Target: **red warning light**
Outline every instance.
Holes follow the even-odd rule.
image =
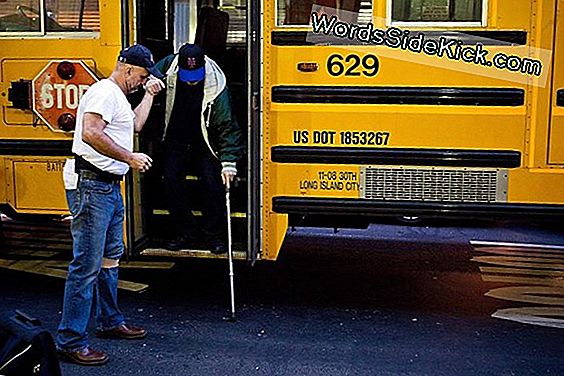
[[[73,63],[66,61],[62,61],[64,62],[59,63],[57,67],[57,75],[64,80],[68,80],[72,79],[75,75],[76,71],[75,67]]]
[[[70,113],[67,112],[60,115],[57,120],[57,124],[60,129],[66,132],[74,131],[76,123],[76,119],[74,115]]]

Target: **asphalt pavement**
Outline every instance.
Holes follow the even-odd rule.
[[[122,279],[150,284],[144,293],[120,291],[121,307],[131,323],[146,327],[150,333],[146,339],[134,341],[92,339],[92,345],[111,354],[110,362],[102,367],[84,367],[61,363],[64,375],[471,375],[564,375],[564,329],[491,317],[496,312],[534,304],[500,299],[485,295],[494,289],[513,285],[484,279],[476,248],[469,245],[470,240],[517,242],[564,245],[564,231],[557,226],[499,223],[495,226],[478,224],[459,226],[402,226],[394,224],[374,225],[366,230],[298,229],[288,234],[278,262],[258,262],[252,269],[242,262],[236,264],[237,322],[231,323],[221,320],[229,307],[228,270],[226,260],[183,260],[170,270],[127,269],[120,272]],[[1,310],[21,309],[40,319],[53,334],[60,318],[64,280],[0,268]],[[548,281],[558,287],[563,271],[559,252],[553,250],[548,256],[557,260]]]

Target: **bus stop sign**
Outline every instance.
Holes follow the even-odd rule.
[[[95,74],[81,61],[59,60],[53,60],[48,63],[32,81],[32,94],[33,98],[32,103],[33,112],[52,130],[57,131],[69,132],[74,130],[76,122],[76,114],[79,102],[85,91],[94,83],[99,80]]]

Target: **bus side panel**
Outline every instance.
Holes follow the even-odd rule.
[[[555,95],[553,85],[559,71],[558,64],[558,41],[562,39],[557,33],[557,20],[556,11],[559,0],[535,1],[529,31],[528,44],[535,47],[531,52],[530,56],[544,55],[542,68],[547,74],[547,80],[537,81],[532,79],[527,103],[529,109],[527,141],[530,153],[527,157],[527,166],[535,169],[542,168],[551,168],[556,166],[550,166],[551,143],[554,139],[552,135],[554,128],[551,124],[551,112]],[[536,172],[531,170],[531,174]]]
[[[317,147],[368,147],[449,148],[461,148],[470,149],[477,148],[522,150],[525,146],[524,142],[525,126],[525,107],[504,107],[451,106],[435,107],[413,105],[409,106],[395,105],[313,105],[273,104],[271,125],[278,130],[271,137],[271,142],[275,145],[287,145]],[[363,132],[387,132],[387,138],[381,138],[360,134],[358,139],[350,137],[352,131]]]
[[[549,147],[549,155],[548,159],[550,164],[564,164],[564,73],[563,69],[564,65],[564,1],[558,1],[558,6],[556,19],[556,23],[554,47],[554,60],[553,65],[554,69],[553,73],[551,110],[552,110],[550,122]]]
[[[261,255],[261,260],[276,260],[284,239],[288,225],[288,221],[287,216],[272,213],[268,215],[266,223],[268,229],[265,233],[263,239],[263,252]]]
[[[12,158],[6,158],[7,166],[7,176],[13,176],[12,181],[7,185],[9,202],[13,209],[20,213],[38,214],[45,213],[64,213],[68,212],[63,183],[61,176],[65,158],[45,157],[28,158],[30,157],[14,157]]]
[[[394,206],[401,215],[403,208],[428,208],[427,213],[438,216],[452,214],[484,213],[494,209],[497,214],[528,213],[558,215],[564,214],[564,171],[548,165],[548,129],[551,92],[550,86],[556,0],[516,1],[488,0],[485,26],[441,26],[440,22],[416,27],[399,27],[406,32],[428,31],[438,36],[461,32],[466,45],[482,47],[487,50],[490,64],[475,64],[441,58],[382,45],[350,45],[323,43],[316,45],[304,38],[309,30],[308,26],[276,26],[276,1],[265,3],[263,38],[263,105],[264,111],[263,130],[264,166],[263,214],[264,226],[283,223],[269,219],[290,213],[293,224],[300,215],[341,215],[340,209],[346,209],[350,216],[385,214],[386,208]],[[542,61],[543,77],[518,73],[509,66],[497,68],[492,62],[494,56],[514,56]],[[374,27],[386,29],[386,2],[373,2]],[[410,196],[410,187],[417,186],[423,198]],[[557,121],[553,120],[553,134],[561,140]],[[491,190],[492,195],[485,198],[481,195],[483,188]],[[555,50],[556,65],[560,58]],[[508,34],[514,39],[506,43]],[[474,38],[482,34],[486,39]],[[265,226],[264,233],[272,230]]]
[[[0,124],[0,159],[5,163],[0,180],[3,191],[0,195],[0,205],[9,204],[15,212],[26,213],[61,214],[67,212],[62,185],[62,172],[58,169],[49,169],[50,164],[62,163],[71,153],[70,149],[72,133],[60,131],[56,125],[50,129],[31,109],[31,93],[29,100],[29,109],[17,109],[7,95],[16,83],[30,83],[42,71],[50,60],[64,60],[83,61],[89,69],[101,78],[107,76],[113,69],[116,63],[116,57],[121,47],[121,2],[104,1],[99,2],[99,32],[76,32],[72,31],[58,32],[47,31],[45,35],[33,34],[18,36],[0,34],[0,75],[2,92],[0,98],[2,109]],[[57,94],[66,95],[64,91],[53,95],[58,101]]]
[[[558,170],[550,170],[546,169],[538,170],[530,170],[518,169],[509,172],[509,180],[513,183],[509,186],[508,197],[508,202],[514,202],[533,203],[542,204],[549,203],[562,205],[564,198],[564,181],[563,174],[558,172]]]

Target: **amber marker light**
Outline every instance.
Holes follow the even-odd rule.
[[[302,63],[298,63],[297,68],[299,71],[304,72],[314,72],[318,70],[320,68],[319,67],[318,63],[314,62],[300,62]]]

